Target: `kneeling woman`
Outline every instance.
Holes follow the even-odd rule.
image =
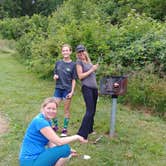
[[[69,136],[69,137],[60,138],[54,131],[51,126],[51,119],[55,118],[56,116],[57,108],[57,104],[55,98],[49,98],[45,99],[41,106],[41,112],[35,117],[33,119],[29,125],[25,134],[22,144],[19,157],[20,165],[21,166],[63,166],[66,162],[71,152],[70,146],[67,144],[69,143],[77,140],[83,143],[87,142],[84,138],[78,135]]]

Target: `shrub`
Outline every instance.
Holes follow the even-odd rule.
[[[159,78],[155,75],[151,73],[148,72],[150,72],[149,70],[151,67],[149,69],[143,70],[136,73],[128,80],[128,91],[126,95],[124,96],[123,103],[124,101],[128,103],[129,103],[134,106],[139,106],[141,105],[147,108],[150,108],[153,113],[156,113],[163,116],[166,112],[166,86],[165,79],[161,79]]]
[[[115,66],[119,65],[122,66],[123,70],[131,71],[134,70],[139,70],[143,68],[144,68],[147,63],[153,63],[154,65],[153,72],[162,77],[164,77],[166,70],[165,68],[166,64],[166,58],[165,54],[166,50],[165,44],[166,42],[165,37],[165,23],[161,24],[157,23],[153,20],[149,18],[142,16],[136,15],[131,14],[124,20],[120,27],[121,28],[116,27],[111,30],[110,35],[110,46],[112,50],[109,56],[113,63],[116,64]]]

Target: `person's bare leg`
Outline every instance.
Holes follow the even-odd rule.
[[[60,98],[56,98],[56,101],[58,105],[59,107],[59,105],[62,100]]]
[[[56,166],[65,166],[65,163],[70,159],[68,158],[60,158],[55,165]]]
[[[67,99],[65,100],[64,101],[64,117],[66,118],[70,118],[70,111],[71,99]]]
[[[58,130],[58,113],[57,116],[53,119],[53,123],[52,126],[55,132]],[[59,98],[55,98],[56,100],[57,105],[59,106],[61,101],[61,99]]]
[[[70,114],[70,106],[71,100],[72,99],[68,98],[64,100],[64,120],[62,132],[61,136],[63,137],[67,136],[68,132],[68,130],[67,132],[69,122]]]

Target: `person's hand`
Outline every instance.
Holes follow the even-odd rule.
[[[66,98],[69,99],[73,96],[73,93],[71,92],[67,94]]]
[[[96,64],[92,66],[92,71],[96,71],[99,65],[100,64]]]
[[[57,145],[51,142],[49,142],[48,145],[49,148],[55,147]]]
[[[77,135],[80,142],[83,143],[88,143],[88,140],[83,137],[79,135]]]
[[[53,78],[55,80],[57,80],[59,77],[56,73]]]

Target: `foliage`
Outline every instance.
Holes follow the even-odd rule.
[[[18,17],[16,18],[28,15],[29,16],[33,16],[35,14],[40,14],[46,16],[47,16],[53,12],[57,7],[63,3],[63,0],[14,0],[16,1],[10,0],[2,0],[0,3],[0,8],[1,18],[5,18],[8,17],[13,18]]]
[[[152,63],[154,67],[153,69],[154,73],[156,73],[162,77],[164,77],[166,72],[166,57],[165,55],[166,51],[165,42],[166,44],[165,35],[165,24],[156,23],[155,21],[149,18],[142,16],[138,15],[134,15],[134,17],[131,13],[126,19],[125,18],[120,26],[121,27],[115,27],[115,28],[111,30],[109,43],[110,41],[111,52],[109,56],[111,60],[115,63],[115,65],[117,69],[119,65],[126,73],[126,69],[129,71],[135,70],[139,70],[145,67],[147,63]]]
[[[21,7],[22,5],[20,0],[14,0],[16,1],[8,0],[1,0],[0,5],[1,9],[0,7],[1,17],[1,18],[12,17],[12,18],[16,17],[21,16],[22,10],[21,12]]]
[[[11,18],[13,19],[8,18],[4,20],[0,21],[0,27],[1,31],[0,31],[3,38],[10,39],[18,40],[21,37],[32,31],[39,31],[39,33],[42,32],[44,33],[46,31],[47,25],[47,18],[43,16],[39,15],[34,15],[33,17],[29,18],[28,16],[17,18]]]
[[[155,19],[161,20],[164,21],[166,17],[165,18],[166,14],[166,1],[164,0],[149,0],[145,1],[147,4],[147,8],[145,10],[148,15]]]
[[[38,41],[34,44],[33,44],[31,49],[32,51],[32,55],[31,68],[34,72],[38,73],[38,76],[44,78],[51,78],[52,80],[53,71],[56,58],[57,60],[58,58],[58,49],[56,45],[53,41],[49,40],[43,40],[39,42]]]
[[[145,14],[150,17],[155,19],[163,21],[165,20],[166,12],[166,1],[164,0],[116,0],[112,1],[108,0],[97,0],[96,3],[100,5],[103,11],[107,13],[107,14],[111,16],[110,19],[111,23],[114,24],[118,24],[125,18],[126,18],[131,9],[142,15],[143,14]]]
[[[88,136],[89,144],[71,143],[71,147],[78,152],[79,156],[71,158],[67,165],[74,166],[78,165],[85,166],[116,166],[114,165],[123,166],[125,165],[130,166],[165,166],[166,160],[166,151],[165,147],[166,129],[165,121],[160,118],[149,115],[151,114],[146,114],[135,111],[135,109],[127,109],[124,105],[122,106],[118,101],[116,116],[116,122],[115,129],[117,136],[111,139],[108,135],[110,127],[111,98],[104,99],[103,97],[100,97],[97,104],[97,110],[95,115],[94,128],[97,134]],[[1,149],[0,154],[0,166],[6,166],[10,165],[15,166],[19,165],[18,161],[19,151],[24,134],[29,123],[32,119],[40,111],[40,105],[45,97],[52,96],[54,88],[54,80],[49,81],[37,78],[35,74],[27,71],[25,67],[16,61],[12,55],[7,53],[5,54],[0,54],[0,77],[2,78],[0,81],[0,114],[8,120],[9,124],[9,131],[0,135],[0,145]],[[85,107],[82,95],[81,94],[79,85],[77,86],[72,100],[71,109],[71,117],[69,125],[69,135],[72,135],[76,133],[81,123],[82,117],[85,112]],[[60,128],[63,124],[63,118],[64,112],[62,111],[63,105],[60,105],[58,113],[59,125]],[[83,160],[82,157],[83,153],[91,156],[91,160]],[[103,136],[96,144],[92,143],[100,136]],[[56,133],[59,135],[61,130]]]
[[[26,62],[27,65],[31,65],[28,67],[32,67],[31,64],[32,60],[32,55],[31,51],[34,44],[35,43],[39,43],[47,38],[47,32],[46,34],[47,26],[48,23],[46,17],[38,15],[35,15],[28,20],[28,24],[29,26],[26,30],[27,32],[23,34],[20,38],[16,39],[18,40],[17,44],[17,48],[20,53],[20,54],[22,57],[21,59]]]
[[[50,1],[46,0],[36,0],[34,4],[34,11],[33,15],[34,13],[36,14],[40,14],[46,16],[50,15],[53,11],[54,11],[62,4],[64,0],[48,0]]]
[[[165,116],[166,110],[166,90],[165,79],[161,79],[151,73],[152,67],[151,65],[147,65],[145,69],[134,74],[130,77],[128,79],[128,90],[127,94],[122,98],[123,102],[129,103],[133,106],[141,106],[146,108],[147,110],[149,107],[149,113],[150,111],[152,112],[160,115],[163,117]]]
[[[121,1],[116,0],[112,1],[108,0],[91,0],[92,3],[95,4],[99,5],[101,8],[101,12],[103,13],[107,13],[107,14],[112,17],[110,19],[111,23],[115,24],[121,22],[121,20],[125,18],[130,10],[134,8],[137,12],[141,14],[146,13],[146,15],[159,20],[163,21],[165,20],[166,10],[165,11],[166,1],[164,0],[119,0]],[[0,4],[0,8],[1,18],[12,17],[12,18],[17,17],[24,16],[26,15],[31,16],[34,14],[41,14],[47,16],[51,14],[54,11],[62,4],[68,2],[63,0],[18,0],[14,1],[10,0],[1,0]],[[77,9],[77,4],[81,4],[83,2],[75,1],[75,5]],[[80,15],[80,12],[77,12],[78,16]]]

